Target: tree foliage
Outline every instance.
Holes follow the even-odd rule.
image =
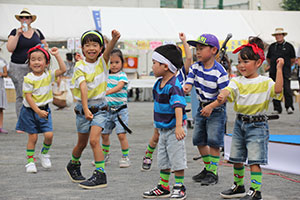
[[[283,9],[291,11],[300,11],[300,0],[283,0],[281,6]]]

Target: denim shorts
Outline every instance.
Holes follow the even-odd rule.
[[[43,118],[39,117],[37,113],[33,111],[30,107],[26,107],[23,105],[21,109],[19,118],[16,126],[16,130],[20,130],[26,132],[30,134],[43,133],[47,132],[51,132],[53,131],[52,124],[52,117],[50,108],[49,107],[46,111],[48,112],[48,116],[47,118]]]
[[[105,124],[107,120],[107,112],[108,111],[99,109],[103,107],[103,106],[107,106],[107,103],[105,102],[100,102],[102,103],[94,104],[89,104],[88,106],[89,108],[93,106],[93,107],[97,107],[99,108],[98,112],[93,114],[93,118],[91,121],[86,119],[84,114],[76,114],[76,123],[77,131],[80,133],[89,133],[91,127],[93,126],[97,126],[103,128],[104,128]],[[78,111],[80,111],[82,110],[82,106],[81,102],[78,102],[75,107],[74,109]]]
[[[116,128],[116,133],[118,134],[122,133],[126,133],[127,132],[120,123],[117,116],[118,114],[119,116],[125,125],[128,126],[128,120],[129,116],[128,108],[124,108],[117,113],[114,111],[113,111],[110,109],[107,116],[107,121],[102,132],[102,134],[111,134],[114,128]],[[114,109],[117,109],[122,106],[122,105],[120,106],[114,106]]]
[[[175,132],[175,126],[174,128],[168,129],[158,129],[160,135],[159,138],[157,156],[158,168],[161,170],[167,169],[171,169],[175,171],[186,169],[187,167],[186,151],[185,146],[185,139],[183,139],[179,141],[176,139]],[[186,126],[183,126],[185,132],[187,135],[187,131]]]
[[[233,132],[231,146],[230,156],[229,160],[234,163],[244,163],[248,159],[248,165],[259,164],[263,164],[261,165],[267,164],[268,157],[268,150],[269,132],[268,123],[267,121],[259,122],[246,123],[238,119],[236,119]]]
[[[214,108],[210,116],[209,117],[205,117],[200,115],[200,112],[202,109],[201,105],[199,105],[195,118],[195,121],[193,135],[193,145],[198,146],[204,146],[208,145],[208,146],[217,148],[219,147],[223,147],[224,145],[224,136],[226,120],[226,105],[224,104],[220,106],[215,108]]]

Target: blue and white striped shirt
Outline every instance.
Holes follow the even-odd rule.
[[[125,72],[121,71],[115,74],[109,74],[108,79],[107,90],[111,89],[117,86],[120,81],[124,82],[125,84],[123,88],[119,91],[115,93],[107,95],[106,98],[107,101],[109,106],[112,106],[126,104],[127,102],[127,86],[128,80]]]
[[[226,71],[222,65],[216,61],[215,60],[214,65],[214,66],[209,69],[205,69],[202,63],[201,62],[197,62],[195,63],[190,67],[188,77],[186,81],[186,84],[190,84],[195,86],[198,99],[202,102],[208,102],[216,100],[217,97],[220,91],[226,87],[228,85],[229,81],[228,75]]]

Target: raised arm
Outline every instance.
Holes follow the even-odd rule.
[[[16,28],[16,35],[11,35],[8,37],[7,46],[7,50],[12,53],[13,52],[14,52],[18,42],[19,38],[22,34],[23,33],[22,28],[18,28],[17,30]]]
[[[186,37],[184,33],[179,33],[179,37],[183,44],[184,50],[186,55],[186,59],[184,65],[186,73],[187,75],[189,71],[189,67],[192,65],[193,61],[192,53],[187,42]]]
[[[109,60],[111,51],[112,51],[115,45],[119,39],[121,35],[120,34],[117,30],[113,30],[112,33],[112,38],[108,44],[103,54],[103,57],[106,63],[107,64]]]
[[[282,69],[284,64],[284,60],[283,58],[279,58],[276,60],[277,64],[277,71],[276,75],[275,88],[275,93],[277,94],[282,92],[283,88],[283,76]]]
[[[57,47],[53,47],[50,51],[50,52],[56,59],[58,63],[59,67],[59,69],[55,71],[55,75],[56,77],[60,75],[61,75],[66,72],[66,66],[63,60],[59,54],[58,48]]]

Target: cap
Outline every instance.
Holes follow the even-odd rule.
[[[219,50],[220,46],[219,48],[219,42],[216,36],[215,36],[211,34],[203,34],[201,35],[196,39],[198,40],[191,40],[187,41],[188,44],[195,47],[196,47],[198,43],[199,44],[207,45],[215,47]]]

